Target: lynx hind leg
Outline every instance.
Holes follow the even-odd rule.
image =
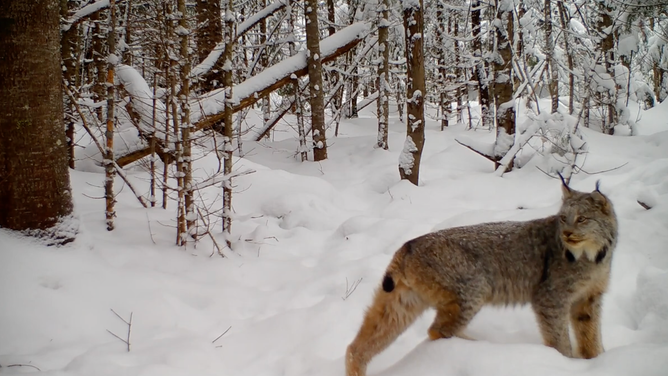
[[[584,298],[574,303],[571,308],[571,322],[577,342],[577,355],[583,358],[588,359],[594,358],[604,352],[601,339],[601,301],[602,295],[599,293]]]
[[[417,294],[399,281],[391,292],[385,292],[381,287],[377,290],[372,305],[368,308],[361,327],[356,337],[346,350],[346,376],[365,376],[368,362],[377,354],[386,348],[427,308],[426,304],[419,298]]]
[[[435,307],[436,311],[436,316],[428,331],[429,337],[432,340],[443,338],[450,338],[454,336],[464,339],[474,340],[463,333],[464,330],[483,305],[484,301],[472,295],[464,299],[460,299],[451,291],[444,289],[439,291],[433,291],[429,294],[431,306]]]

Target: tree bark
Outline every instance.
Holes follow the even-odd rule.
[[[95,70],[95,75],[93,78],[93,93],[95,94],[94,99],[101,102],[106,96],[106,90],[105,86],[106,80],[106,64],[105,60],[107,53],[105,50],[106,42],[105,44],[106,37],[101,26],[102,21],[100,16],[100,12],[96,12],[91,17],[91,19],[94,23],[92,39],[92,51]],[[96,110],[97,115],[100,122],[104,121],[104,116],[102,111],[102,107],[97,107]]]
[[[232,92],[233,88],[232,73],[232,63],[234,43],[235,39],[234,32],[234,20],[232,14],[232,0],[223,0],[223,9],[226,13],[224,31],[225,49],[223,55],[224,68],[223,73],[223,82],[225,93],[223,148],[222,152],[224,159],[224,174],[229,177],[232,173],[233,157],[233,148],[232,144],[233,136],[233,123]],[[222,229],[227,247],[231,249],[232,200],[232,182],[230,178],[223,182],[223,216]]]
[[[481,14],[482,4],[481,0],[473,0],[471,4],[472,10],[471,14],[472,34],[472,44],[473,54],[475,61],[475,74],[478,85],[478,97],[481,113],[481,123],[482,127],[487,128],[493,127],[493,120],[491,116],[490,105],[490,98],[489,89],[486,78],[485,63],[483,56],[481,36]]]
[[[56,242],[65,243],[73,240],[73,234],[60,234],[55,226],[72,212],[72,199],[69,179],[67,142],[65,136],[63,118],[62,74],[60,50],[59,5],[58,0],[3,0],[0,4],[0,88],[0,227],[18,230],[48,230],[40,234],[54,237]]]
[[[556,113],[558,109],[559,91],[558,78],[558,66],[554,51],[555,47],[552,23],[552,13],[551,0],[545,0],[544,3],[545,39],[546,50],[548,59],[549,69],[549,85],[548,85],[551,98],[551,113]]]
[[[389,21],[388,16],[389,0],[383,0],[380,6],[379,13],[380,13],[378,29],[378,40],[380,59],[381,60],[378,67],[378,100],[377,104],[378,118],[378,126],[377,147],[386,150],[388,149],[388,134],[389,112],[389,96],[390,92],[389,83],[389,45],[388,41],[389,29]]]
[[[401,179],[405,179],[418,186],[420,161],[424,143],[424,104],[425,86],[424,55],[423,42],[424,36],[423,1],[403,0],[403,19],[405,32],[407,76],[407,135],[399,162],[399,170]]]
[[[61,48],[63,77],[68,86],[76,87],[78,48],[79,44],[78,31],[78,26],[74,25],[67,30],[62,32],[61,39]],[[70,168],[75,168],[74,143],[75,131],[74,133],[75,117],[74,115],[75,111],[74,106],[70,98],[65,97],[65,117],[67,146],[69,159],[68,164]],[[60,15],[63,20],[68,17],[69,8],[67,0],[60,0]]]
[[[570,33],[565,33],[563,39],[564,37],[564,49],[566,53],[567,57],[567,61],[569,73],[569,114],[574,114],[574,84],[575,80],[574,73],[574,63],[573,52],[571,51],[569,39],[570,39]],[[567,30],[567,26],[568,26],[566,17],[567,13],[563,2],[558,2],[558,6],[560,18],[560,21],[562,29]]]
[[[611,14],[613,10],[604,3],[606,2],[599,2],[599,12],[597,25],[597,30],[600,38],[599,47],[603,55],[603,63],[606,71],[614,81],[615,74],[614,70],[615,56],[614,45],[615,47],[614,33],[612,29],[613,24]],[[616,105],[618,93],[618,88],[615,83],[613,90],[608,90],[607,95],[602,95],[602,104],[607,107],[608,121],[606,126],[604,122],[602,132],[612,135],[614,132],[614,128],[618,121]]]
[[[181,128],[183,148],[183,176],[184,201],[183,214],[187,233],[191,235],[195,234],[196,217],[194,205],[194,195],[192,183],[192,146],[191,133],[193,129],[190,119],[190,106],[189,102],[190,90],[190,76],[191,66],[189,52],[188,48],[189,44],[189,33],[182,32],[180,36],[180,56],[181,60],[180,79],[181,90],[179,94],[179,98],[181,114]],[[188,30],[188,24],[186,16],[186,0],[178,0],[178,10],[180,15],[179,22],[179,26],[181,30]],[[181,245],[185,245],[186,238],[185,237]],[[219,14],[215,15],[220,18]],[[218,0],[213,1],[218,3]]]
[[[510,149],[514,143],[515,125],[515,110],[513,100],[512,58],[513,59],[512,49],[514,32],[513,11],[513,1],[497,0],[497,20],[500,20],[499,26],[496,27],[496,39],[497,55],[494,61],[493,66],[495,74],[493,91],[495,99],[497,128],[493,156],[495,159],[500,161]],[[512,162],[508,165],[508,169],[512,169]],[[494,167],[499,168],[498,164]]]
[[[324,101],[322,71],[322,66],[320,50],[320,41],[317,10],[318,6],[318,0],[307,0],[305,4],[306,28],[306,34],[308,53],[307,61],[309,78],[311,114],[311,122],[313,134],[313,145],[314,161],[319,161],[327,159],[327,148],[325,130]]]
[[[107,58],[106,87],[107,91],[106,95],[107,107],[105,140],[106,138],[106,154],[104,158],[105,172],[105,200],[106,204],[105,213],[106,223],[108,232],[114,230],[115,206],[115,195],[113,189],[113,185],[116,174],[114,163],[113,140],[114,136],[115,98],[114,73],[116,61],[110,57],[116,53],[116,34],[115,30],[116,14],[115,0],[110,0],[110,5],[108,26],[109,28],[107,43],[109,52],[109,58]]]
[[[438,68],[438,77],[440,85],[448,86],[448,78],[446,64],[446,54],[448,53],[445,42],[446,31],[445,28],[447,24],[448,29],[448,33],[451,26],[450,16],[446,22],[445,10],[443,1],[436,4],[437,8],[436,13],[436,30],[435,30],[437,45],[438,43],[437,52],[438,56],[437,60]],[[449,121],[451,104],[449,91],[441,90],[439,101],[440,111],[441,132],[442,131],[449,126]]]

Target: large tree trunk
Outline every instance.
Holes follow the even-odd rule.
[[[515,126],[515,110],[513,100],[512,60],[513,58],[512,48],[514,31],[513,12],[513,1],[503,0],[497,0],[497,18],[500,22],[496,29],[496,40],[497,56],[493,64],[495,74],[493,91],[495,99],[496,111],[496,119],[497,129],[493,155],[495,159],[500,161],[510,149],[514,142]],[[508,169],[512,169],[512,162],[508,165]]]
[[[389,0],[382,0],[380,12],[378,34],[379,55],[380,61],[378,69],[378,103],[377,107],[378,115],[378,124],[377,147],[388,150],[388,134],[389,112],[389,96],[390,92],[389,83],[389,48],[388,37],[390,24],[388,18]]]
[[[482,127],[491,128],[493,125],[493,120],[491,116],[489,88],[487,83],[484,58],[483,60],[482,44],[480,32],[481,28],[481,14],[482,4],[481,0],[473,0],[471,4],[472,10],[471,16],[472,38],[472,44],[473,54],[475,61],[475,74],[478,85],[478,100],[481,111],[481,123]]]
[[[196,5],[198,27],[195,35],[197,47],[197,56],[200,63],[205,60],[216,45],[222,41],[222,26],[221,17],[220,0],[197,0]],[[210,71],[201,78],[202,80],[197,86],[204,92],[212,90],[222,85],[222,73],[220,64],[216,63]]]
[[[424,37],[423,28],[423,1],[403,0],[403,18],[405,33],[407,74],[407,135],[399,162],[399,170],[401,179],[406,179],[418,186],[420,161],[424,143],[424,106],[425,84],[423,41]]]
[[[307,47],[309,52],[307,60],[309,79],[311,113],[313,137],[313,143],[314,161],[319,161],[327,159],[327,150],[325,130],[324,101],[322,71],[320,48],[320,41],[317,12],[318,6],[318,0],[307,0],[305,3],[306,31]]]
[[[59,5],[57,0],[3,0],[0,4],[0,16],[3,20],[0,30],[0,227],[18,230],[36,229],[40,230],[51,229],[63,218],[72,213],[72,201],[69,178],[67,144],[64,131],[59,19]],[[73,240],[72,235],[49,232],[44,235],[55,235],[61,243]]]

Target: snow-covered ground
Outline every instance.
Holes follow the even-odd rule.
[[[371,108],[355,119],[342,122],[339,138],[329,138],[329,160],[319,163],[295,161],[297,144],[287,126],[275,133],[276,141],[244,144],[247,155],[234,168],[257,170],[235,180],[234,252],[209,257],[213,248],[207,239],[185,250],[174,247],[174,203],[166,210],[141,208],[127,188],[120,191],[116,231],[105,231],[102,195],[103,174],[73,170],[71,176],[80,231],[76,243],[52,249],[0,229],[0,375],[36,373],[55,375],[119,375],[343,376],[345,348],[357,332],[365,309],[394,251],[406,240],[435,229],[488,221],[530,219],[555,213],[560,202],[560,183],[537,170],[542,158],[534,158],[520,169],[497,178],[490,162],[454,142],[457,137],[490,143],[494,136],[486,130],[466,131],[461,124],[440,132],[436,121],[428,121],[419,188],[399,180],[397,163],[406,127],[396,118],[391,118],[390,151],[374,149],[377,124]],[[530,307],[483,308],[466,332],[478,341],[454,339],[425,341],[433,311],[425,314],[387,350],[371,361],[369,375],[545,376],[556,375],[668,375],[668,108],[665,104],[642,114],[636,129],[641,136],[614,137],[583,129],[589,150],[583,172],[573,176],[573,188],[590,191],[601,178],[601,190],[613,200],[620,223],[620,240],[614,255],[611,286],[603,307],[603,341],[607,352],[593,360],[570,359],[543,345]],[[106,330],[126,339],[127,327],[110,309],[126,319],[133,316],[129,353],[126,345]],[[136,167],[129,172],[132,180],[146,192],[148,175]],[[199,177],[217,163],[212,156],[197,162]],[[213,200],[217,192],[213,187],[204,197]],[[649,211],[640,206],[638,200],[653,206]]]

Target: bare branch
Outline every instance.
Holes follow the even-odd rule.
[[[212,341],[212,345],[214,343],[226,334],[231,328],[231,326],[229,327],[220,335],[218,337]]]
[[[39,371],[41,372],[41,369],[36,366],[29,364],[11,364],[6,366],[7,368],[12,367],[30,367],[34,368]]]

